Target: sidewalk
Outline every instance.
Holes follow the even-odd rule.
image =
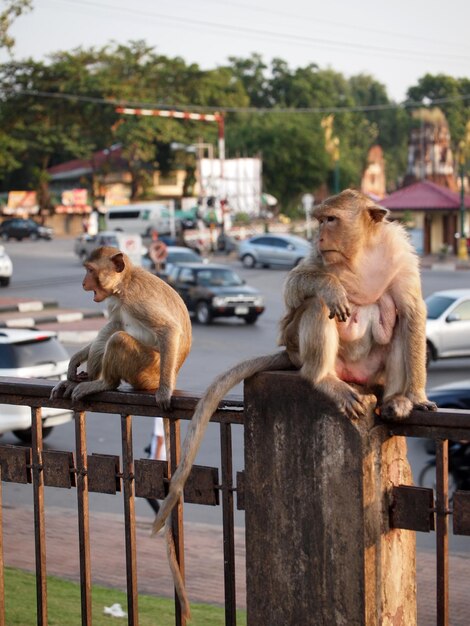
[[[191,602],[221,605],[224,603],[223,546],[222,528],[214,525],[187,523],[185,527],[185,553],[187,590]],[[123,518],[118,514],[90,513],[90,526],[93,583],[126,591],[126,574]],[[77,518],[74,511],[48,507],[46,516],[47,574],[79,582],[79,557],[77,527]],[[151,523],[148,519],[138,518],[136,525],[136,538],[139,593],[173,598],[172,578],[168,567],[164,539],[160,536],[150,537]],[[34,547],[33,508],[5,508],[3,512],[5,565],[34,572]],[[460,555],[450,556],[450,625],[455,626],[469,626],[470,596],[468,590],[470,555]],[[435,598],[435,557],[433,552],[419,551],[417,557],[418,626],[431,626],[436,623]],[[237,607],[246,609],[245,550],[244,528],[235,527],[236,585]]]

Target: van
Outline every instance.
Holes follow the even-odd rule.
[[[95,248],[103,246],[110,246],[115,247],[128,255],[134,265],[142,266],[142,257],[146,250],[143,245],[141,235],[133,233],[126,233],[119,231],[99,231],[96,235],[82,234],[75,240],[74,249],[75,253],[79,258],[81,262],[85,262],[89,255]]]
[[[112,230],[120,230],[130,233],[135,233],[144,236],[151,236],[152,232],[156,231],[160,234],[168,234],[172,233],[172,219],[170,215],[170,211],[166,205],[159,203],[140,203],[118,206],[113,206],[107,207],[106,217],[107,229]]]

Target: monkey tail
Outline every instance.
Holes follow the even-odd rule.
[[[182,613],[186,620],[191,620],[190,605],[186,592],[184,583],[176,556],[176,552],[173,535],[171,528],[171,518],[168,518],[165,524],[165,530],[167,553],[168,561],[173,578],[174,584],[179,600]]]
[[[237,384],[259,372],[280,370],[292,367],[292,363],[286,351],[281,351],[272,354],[243,361],[215,378],[197,404],[194,414],[190,422],[184,442],[180,463],[173,475],[171,480],[168,494],[162,503],[158,514],[153,525],[152,534],[156,533],[163,527],[168,516],[182,494],[185,483],[188,477],[197,454],[204,432],[211,417],[226,394]]]

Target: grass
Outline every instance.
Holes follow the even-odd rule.
[[[31,626],[37,623],[36,614],[36,580],[34,574],[11,568],[5,568],[5,591],[6,625],[11,626]],[[80,584],[53,577],[47,578],[48,603],[48,626],[81,626],[80,599]],[[139,626],[174,626],[174,600],[141,595],[138,600]],[[93,585],[92,592],[92,606],[93,626],[108,626],[112,624],[127,624],[127,618],[115,618],[103,613],[104,609],[118,602],[127,613],[127,595],[121,591]],[[221,626],[225,625],[224,609],[216,606],[191,603],[192,620],[188,623],[192,626]],[[246,624],[245,611],[237,611],[237,625],[242,626]]]

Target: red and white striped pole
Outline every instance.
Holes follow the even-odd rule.
[[[219,157],[221,164],[222,178],[223,176],[223,163],[225,159],[225,147],[224,124],[224,118],[222,114],[217,112],[212,114],[198,113],[173,110],[165,110],[123,107],[117,107],[115,112],[128,115],[155,116],[166,118],[182,119],[195,121],[218,122],[218,147]]]

